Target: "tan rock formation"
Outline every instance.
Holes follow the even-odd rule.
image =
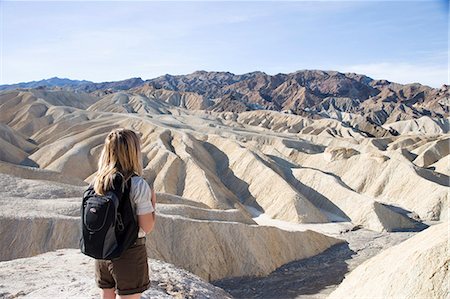
[[[399,244],[384,251],[363,263],[350,273],[339,286],[328,298],[437,298],[445,298],[449,293],[449,271],[448,267],[450,260],[448,253],[448,221],[431,227],[411,238]]]
[[[387,129],[391,128],[404,135],[409,134],[422,134],[429,135],[444,134],[450,132],[450,118],[431,118],[427,116],[423,116],[417,119],[411,119],[398,121],[383,125],[383,127]]]
[[[147,246],[150,257],[166,261],[188,270],[204,279],[213,280],[232,276],[265,275],[287,262],[308,257],[317,254],[342,241],[313,231],[299,232],[289,232],[277,228],[255,225],[248,215],[238,210],[212,210],[189,205],[189,201],[173,204],[169,203],[161,204],[161,209],[157,206],[158,218],[155,230],[150,234]],[[0,190],[0,227],[9,229],[0,229],[0,260],[7,260],[34,255],[61,248],[78,248],[80,232],[79,211],[82,191],[85,187],[68,185],[56,182],[24,179],[0,173],[2,183]]]
[[[436,162],[430,165],[431,168],[434,169],[435,172],[447,175],[448,176],[450,176],[450,155],[448,155],[440,159]]]
[[[324,223],[340,217],[376,230],[387,230],[411,227],[413,222],[407,219],[408,212],[417,213],[422,219],[439,219],[448,205],[445,174],[417,167],[414,163],[424,159],[429,164],[445,155],[445,136],[396,136],[367,139],[362,133],[335,119],[313,119],[271,111],[252,111],[236,114],[230,112],[216,113],[193,111],[177,108],[160,99],[143,99],[144,95],[127,91],[108,95],[90,107],[105,106],[97,111],[85,111],[72,107],[51,105],[55,99],[38,99],[31,93],[21,92],[1,94],[2,122],[34,140],[37,148],[31,155],[24,153],[17,160],[24,158],[44,169],[90,182],[95,174],[97,160],[106,134],[115,127],[127,127],[142,133],[145,178],[158,191],[172,194],[203,204],[198,207],[228,210],[238,210],[249,220],[250,216],[245,206],[249,206],[273,218],[298,223]],[[121,105],[125,103],[132,104],[140,113],[121,113],[103,112],[111,101]],[[366,212],[357,213],[350,206],[355,202]],[[29,107],[39,105],[43,110],[39,113]],[[391,208],[383,204],[399,206],[407,211]],[[435,154],[437,147],[429,142],[439,142],[439,152]],[[329,181],[329,187],[314,180]],[[170,116],[164,108],[170,106]],[[307,169],[316,169],[316,174]],[[92,103],[86,100],[85,105]]]

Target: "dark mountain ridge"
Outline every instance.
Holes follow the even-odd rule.
[[[14,84],[0,85],[0,90],[10,90],[22,88],[29,88],[50,87],[72,88],[76,88],[79,86],[86,84],[91,84],[94,82],[83,80],[73,80],[65,78],[52,77],[52,78],[37,81],[25,82],[16,83]]]

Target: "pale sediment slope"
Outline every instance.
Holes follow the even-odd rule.
[[[34,163],[27,158],[30,153],[38,147],[35,144],[28,141],[26,136],[16,131],[8,126],[4,124],[0,124],[0,160],[16,164],[32,164]]]
[[[450,137],[444,135],[432,142],[427,143],[411,151],[418,156],[414,160],[415,164],[421,167],[427,167],[443,158],[444,157],[450,155]]]
[[[134,125],[147,134],[142,147],[148,153],[145,158],[147,172],[146,177],[154,181],[155,189],[200,201],[211,207],[223,209],[238,208],[242,209],[242,203],[253,204],[266,210],[273,217],[296,222],[326,222],[327,218],[289,185],[275,172],[269,167],[263,157],[241,146],[238,142],[219,137],[207,141],[201,141],[207,137],[197,136],[192,133],[160,129],[151,122],[129,117],[125,118],[116,115],[103,121],[94,120],[71,126],[71,134],[54,128],[52,137],[41,134],[34,136],[44,145],[29,157],[43,168],[69,174],[86,180],[96,169],[95,162],[99,154],[100,147],[106,135],[116,124],[126,126]],[[66,128],[61,121],[51,126]],[[145,140],[155,139],[158,141],[151,144]],[[266,188],[269,183],[272,188]]]
[[[339,120],[330,118],[312,119],[296,115],[281,113],[276,111],[260,110],[237,113],[228,112],[218,113],[217,116],[226,120],[233,120],[239,124],[252,126],[276,132],[298,134],[306,134],[333,137],[348,137],[358,139],[362,139],[367,136],[367,134],[351,127],[345,125]],[[233,125],[229,121],[228,125]]]
[[[224,220],[197,220],[175,215],[158,214],[157,224],[154,232],[150,234],[147,246],[150,257],[160,259],[185,269],[207,280],[213,280],[235,276],[259,276],[266,275],[285,263],[295,260],[313,256],[342,241],[312,231],[300,232],[287,232],[276,228],[246,224]],[[0,224],[11,229],[0,231],[2,255],[0,259],[5,260],[31,256],[60,248],[77,248],[79,237],[79,218],[67,216],[41,216],[19,215],[10,216],[0,215]],[[41,214],[45,210],[41,205]],[[6,211],[11,207],[5,206]]]
[[[38,180],[51,181],[78,186],[85,186],[88,184],[80,179],[71,176],[67,176],[61,173],[39,168],[33,167],[29,167],[0,161],[0,173],[17,177],[24,178],[22,179]]]
[[[38,164],[47,169],[57,171],[89,181],[95,169],[95,162],[98,156],[103,139],[112,128],[119,126],[131,126],[140,130],[145,136],[143,144],[145,169],[144,176],[150,181],[154,181],[154,185],[157,190],[175,194],[204,203],[211,208],[243,210],[242,203],[264,211],[273,218],[303,223],[326,222],[330,220],[328,216],[323,214],[296,186],[295,182],[291,182],[273,161],[251,144],[262,140],[247,141],[248,146],[237,140],[214,135],[206,136],[199,133],[183,132],[162,129],[149,120],[145,121],[138,118],[113,116],[106,118],[94,119],[71,126],[71,133],[66,133],[64,120],[51,125],[53,134],[36,133],[35,137],[42,144],[40,149],[31,156]],[[311,153],[324,151],[321,147],[307,141],[301,143],[287,140],[275,144],[278,151],[293,152],[300,150],[309,157]],[[343,156],[328,148],[324,156],[328,161],[349,158],[348,153]],[[381,228],[376,224],[367,226],[378,230],[395,228],[393,223]],[[156,138],[157,142],[150,142]],[[402,223],[397,227],[403,227]]]
[[[290,232],[267,226],[248,225],[236,222],[204,221],[190,219],[179,216],[160,215],[154,231],[150,236],[147,246],[150,256],[159,259],[170,262],[187,270],[209,281],[226,277],[243,276],[261,276],[266,275],[287,262],[313,256],[342,241],[313,231],[297,232]]]
[[[448,155],[440,159],[436,162],[430,165],[430,167],[432,170],[433,168],[435,172],[440,173],[445,175],[450,176],[450,155]]]
[[[170,215],[176,215],[187,218],[198,220],[222,221],[229,222],[236,222],[248,224],[256,224],[256,222],[251,218],[249,214],[244,214],[241,210],[235,209],[222,210],[205,208],[193,207],[189,205],[185,204],[163,204],[159,202],[158,205],[158,210],[161,214]],[[161,193],[157,193],[158,199],[160,198]]]
[[[80,198],[84,189],[81,185],[74,185],[47,180],[41,179],[35,179],[21,178],[10,174],[0,173],[0,178],[2,182],[0,186],[0,194],[2,194],[2,198],[0,200],[4,200],[10,197],[18,199],[16,200],[35,199],[39,199],[44,201],[53,199],[75,197]],[[32,207],[24,211],[33,211]]]
[[[426,144],[431,144],[436,141],[442,138],[448,138],[448,134],[443,134],[439,135],[408,135],[400,136],[393,138],[383,139],[384,147],[380,149],[385,150],[399,150],[401,149],[406,150],[412,153],[418,148]],[[382,140],[377,139],[378,141]]]
[[[85,109],[97,101],[99,98],[93,95],[82,92],[74,92],[62,90],[55,90],[36,88],[32,89],[22,89],[7,91],[2,91],[0,95],[2,102],[8,102],[8,105],[2,108],[11,107],[15,104],[25,101],[33,102],[42,99],[46,102],[54,106],[67,106],[81,109]]]
[[[94,155],[95,148],[101,149],[100,147],[104,142],[104,136],[102,135],[95,134],[95,130],[91,130],[82,132],[74,136],[69,134],[50,144],[42,146],[39,150],[32,154],[29,158],[37,162],[40,167],[46,169],[63,173],[67,173],[71,176],[83,179],[97,170],[97,164]]]
[[[0,244],[0,261],[4,261],[32,256],[57,249],[68,248],[76,248],[79,241],[80,231],[79,227],[80,225],[78,218],[70,217],[28,216],[18,215],[19,213],[7,216],[2,213],[0,216],[0,238],[2,241]]]
[[[212,210],[197,203],[190,207],[190,201],[163,195],[164,204],[157,206],[158,218],[155,230],[150,234],[147,246],[150,257],[159,259],[172,263],[208,280],[214,280],[231,276],[266,275],[281,265],[293,260],[304,258],[317,254],[342,241],[322,234],[310,231],[300,232],[289,232],[274,228],[255,225],[249,215],[237,209],[227,210]],[[61,248],[77,248],[80,234],[79,211],[82,191],[85,187],[69,185],[51,181],[31,180],[4,174],[0,174],[3,183],[0,192],[0,203],[2,207],[0,214],[0,240],[0,260],[6,260],[34,255]]]
[[[131,128],[141,133],[144,168],[144,177],[158,191],[172,194],[203,204],[206,208],[222,210],[238,210],[244,215],[248,213],[243,205],[249,206],[273,218],[298,223],[323,223],[344,219],[374,230],[386,230],[410,228],[412,223],[401,210],[391,209],[377,202],[395,205],[418,214],[423,219],[439,219],[448,205],[446,175],[414,165],[414,160],[422,154],[435,151],[428,147],[421,153],[415,152],[438,139],[420,135],[411,137],[399,136],[369,139],[359,131],[336,119],[310,119],[300,116],[271,111],[253,111],[241,113],[213,113],[182,109],[164,100],[137,91],[133,93],[121,92],[109,95],[91,106],[93,112],[65,106],[53,106],[67,103],[54,102],[53,97],[37,99],[33,94],[20,92],[0,95],[2,113],[0,121],[32,138],[38,148],[25,158],[42,168],[90,182],[95,174],[97,160],[105,137],[111,129],[119,127]],[[117,106],[131,105],[133,109],[124,113],[103,112],[111,101]],[[430,163],[446,153],[440,150],[435,159],[425,159]],[[318,184],[315,180],[326,180],[330,185]],[[86,101],[80,108],[93,103]],[[360,211],[352,206],[364,207]]]
[[[19,297],[32,298],[99,298],[99,290],[95,284],[94,271],[94,259],[86,256],[75,249],[63,249],[28,258],[17,259],[12,261],[0,262],[0,297],[10,299]],[[147,299],[154,298],[162,299],[173,298],[232,298],[225,291],[210,284],[191,273],[167,263],[149,258],[149,270],[151,285],[149,289],[142,294],[141,298]]]
[[[390,141],[390,143],[385,145],[385,149],[390,150],[395,150],[401,153],[406,158],[413,163],[418,166],[435,172],[436,176],[443,174],[442,179],[446,185],[449,185],[449,178],[444,176],[450,176],[450,164],[447,162],[450,157],[450,141],[449,134],[442,134],[438,135],[407,135]]]
[[[327,217],[284,179],[281,174],[277,172],[271,164],[271,161],[256,149],[250,150],[233,141],[210,138],[210,143],[205,144],[208,151],[218,162],[219,167],[218,170],[219,176],[224,184],[234,191],[243,203],[263,210],[270,216],[274,218],[300,223],[328,222]]]
[[[427,116],[423,116],[417,119],[411,119],[394,122],[388,124],[384,124],[383,127],[387,129],[391,128],[403,135],[410,134],[414,135],[415,134],[433,135],[440,134],[448,133],[450,130],[450,118],[432,118]]]
[[[418,214],[421,219],[436,220],[446,217],[448,205],[448,183],[445,178],[425,169],[417,167],[399,152],[386,150],[382,152],[371,151],[329,162],[326,156],[322,154],[309,156],[303,155],[297,155],[294,160],[303,167],[307,167],[336,175],[350,188],[356,192],[370,197],[381,202],[398,206]]]
[[[0,139],[11,144],[12,145],[28,153],[33,151],[37,147],[35,143],[30,142],[27,136],[16,131],[8,126],[4,124],[0,124]]]
[[[389,128],[385,128],[377,123],[367,121],[366,117],[358,113],[345,112],[335,109],[333,111],[329,111],[326,113],[322,113],[322,117],[326,115],[332,118],[343,122],[344,124],[352,126],[354,129],[363,131],[375,137],[385,137],[392,136],[392,134],[389,130]]]
[[[449,293],[449,271],[448,267],[450,260],[448,253],[448,221],[431,227],[408,240],[401,243],[384,251],[360,265],[348,275],[336,290],[328,298],[431,298],[445,298]]]
[[[0,94],[0,122],[25,135],[30,136],[40,129],[47,126],[60,119],[69,118],[73,118],[73,115],[68,116],[66,115],[73,113],[77,114],[77,111],[81,111],[97,100],[83,93],[73,93],[62,91],[44,91],[34,90],[32,91],[18,91],[4,92]]]
[[[173,106],[182,108],[191,109],[205,109],[212,103],[209,99],[197,93],[193,92],[180,92],[171,90],[161,89],[156,89],[149,85],[144,85],[144,86],[133,89],[133,93],[134,92],[141,94],[147,97],[158,101],[162,101]]]
[[[119,113],[136,113],[143,114],[147,113],[160,114],[168,114],[170,106],[164,102],[156,101],[142,95],[123,92],[119,92],[107,96],[98,101],[94,104],[86,109],[89,111],[99,111]]]
[[[189,92],[180,92],[168,90],[155,89],[148,86],[144,86],[128,91],[123,91],[111,94],[104,97],[91,106],[87,108],[87,110],[94,111],[102,111],[124,113],[133,113],[144,114],[148,113],[161,114],[170,114],[172,109],[176,107],[188,109],[206,109],[211,101],[198,94]]]
[[[371,108],[368,101],[364,117],[353,114],[357,102],[350,97],[317,99],[319,115],[304,111],[308,117],[272,111],[222,112],[199,111],[212,105],[207,95],[156,89],[146,85],[140,88],[110,94],[100,91],[96,92],[101,98],[82,93],[41,89],[0,92],[0,179],[3,183],[0,187],[0,260],[27,257],[59,248],[77,248],[79,235],[79,210],[82,191],[95,175],[97,160],[105,137],[113,128],[126,127],[141,133],[144,172],[143,176],[158,193],[158,218],[155,231],[149,236],[147,247],[150,256],[165,260],[209,280],[240,276],[262,276],[289,262],[313,256],[342,241],[317,231],[319,225],[326,232],[332,227],[352,227],[358,225],[377,231],[415,228],[421,220],[443,220],[448,216],[449,178],[448,165],[449,149],[448,119],[423,118],[396,122],[392,120],[412,117],[412,109],[402,113],[403,104],[390,107],[396,110],[387,115],[382,102]],[[38,291],[30,284],[30,295],[42,296],[57,292],[54,286],[47,286],[44,278]],[[298,105],[295,101],[297,92],[304,100],[313,95],[301,87],[294,93],[285,107],[287,112]],[[250,93],[253,108],[266,101],[257,93]],[[237,103],[213,100],[225,110]],[[423,274],[441,268],[430,262]],[[413,243],[404,254],[414,260]],[[289,231],[271,227],[282,222]],[[250,212],[261,216],[255,220],[263,225],[256,225]],[[174,283],[171,291],[185,288]],[[316,232],[304,228],[316,224]],[[301,223],[302,229],[288,228]],[[21,292],[13,288],[4,292]],[[43,260],[42,269],[49,269]],[[19,166],[25,164],[40,168]],[[371,134],[380,138],[367,138]]]
[[[312,167],[300,166],[282,155],[271,149],[267,153],[285,180],[316,207],[320,209],[327,217],[329,221],[352,221],[353,223],[375,231],[381,231],[385,230],[390,231],[398,229],[411,228],[415,227],[418,223],[405,215],[393,210],[393,209],[376,201],[371,197],[357,192],[350,187],[337,176],[332,173],[327,172],[325,166],[322,170]],[[323,155],[325,162],[347,159],[360,153],[352,148],[336,148],[328,147]]]
[[[8,142],[1,138],[0,139],[0,160],[7,162],[18,164],[24,163],[27,157],[28,157],[28,153],[27,153],[20,148]]]
[[[384,205],[372,199],[371,197],[360,194],[352,190],[341,181],[333,176],[314,169],[306,168],[299,168],[292,171],[293,176],[298,180],[298,188],[317,206],[331,214],[339,217],[344,220],[350,219],[352,223],[356,224],[375,231],[390,231],[398,229],[411,228],[416,227],[416,222],[404,215],[396,212]]]

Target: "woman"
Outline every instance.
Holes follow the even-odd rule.
[[[117,174],[124,176],[125,182],[131,181],[129,197],[137,217],[139,228],[138,238],[134,244],[124,252],[118,259],[110,260],[95,260],[95,273],[97,286],[101,288],[102,298],[108,299],[117,297],[131,299],[140,298],[141,293],[149,287],[149,283],[147,256],[145,244],[145,235],[153,229],[155,221],[155,211],[156,197],[154,191],[142,177],[142,160],[139,137],[134,131],[127,129],[115,129],[107,135],[98,163],[98,170],[94,182],[94,189],[97,194],[104,194],[108,190],[113,189],[113,177]]]

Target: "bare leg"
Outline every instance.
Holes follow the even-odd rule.
[[[104,299],[116,299],[115,288],[110,288],[112,289],[101,289],[101,298]]]
[[[140,299],[141,297],[141,293],[136,293],[138,294],[126,295],[118,295],[117,298],[120,299]]]

